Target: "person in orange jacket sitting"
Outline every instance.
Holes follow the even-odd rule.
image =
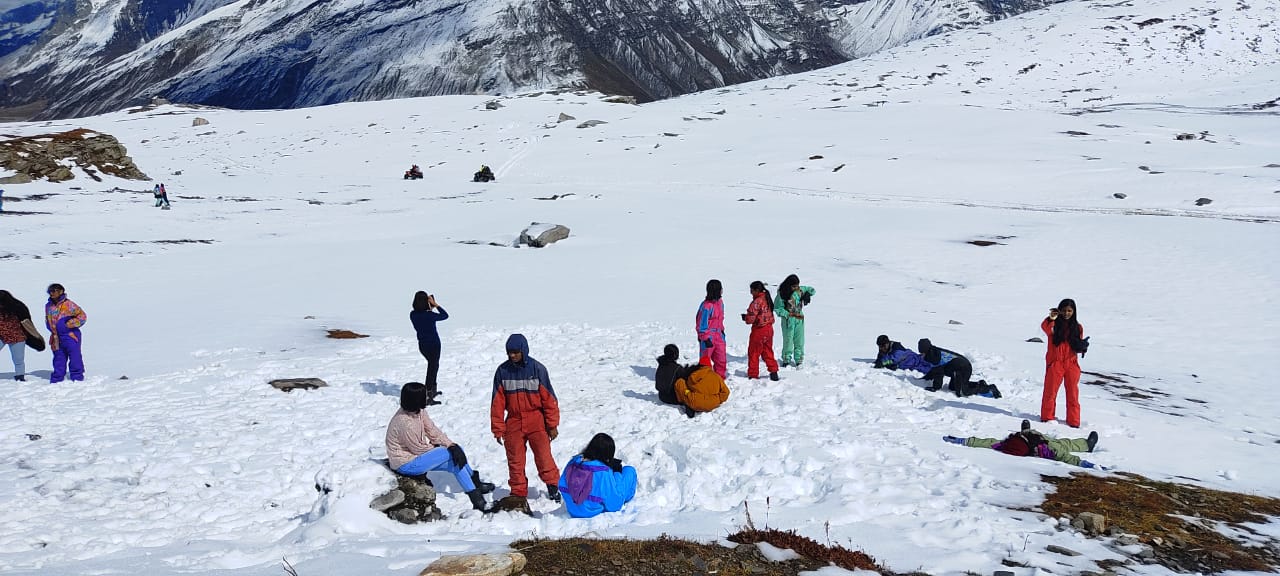
[[[678,376],[675,382],[675,389],[677,400],[684,405],[687,416],[691,418],[700,412],[709,412],[724,403],[729,398],[729,391],[723,378],[711,368],[712,364],[710,357],[703,356],[697,366],[691,366]]]

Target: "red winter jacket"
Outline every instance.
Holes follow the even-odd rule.
[[[1047,342],[1046,363],[1050,365],[1060,362],[1064,362],[1070,364],[1078,364],[1078,358],[1076,352],[1072,350],[1069,342],[1069,338],[1058,344],[1054,344],[1053,337],[1054,320],[1047,317],[1042,322],[1041,327],[1047,338]],[[1083,326],[1078,324],[1079,330],[1078,338],[1083,338]]]
[[[762,329],[771,327],[774,322],[773,309],[769,306],[764,293],[762,292],[755,296],[748,308],[745,316],[744,321],[752,326],[752,329]]]

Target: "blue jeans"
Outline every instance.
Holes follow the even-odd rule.
[[[472,470],[469,465],[465,465],[460,468],[454,465],[447,448],[443,447],[438,447],[416,457],[396,470],[400,474],[408,476],[418,476],[423,475],[430,471],[446,471],[453,474],[465,492],[471,492],[477,488],[472,480]]]
[[[0,349],[7,345],[10,349],[10,353],[13,363],[15,371],[15,375],[25,375],[25,362],[24,358],[26,345],[25,342],[19,342],[8,344],[0,342]]]

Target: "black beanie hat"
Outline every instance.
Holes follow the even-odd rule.
[[[920,354],[924,354],[928,352],[932,347],[931,341],[927,338],[923,338],[918,341],[918,351]]]
[[[877,337],[876,342],[877,346],[881,346],[889,344],[890,340],[888,336],[882,334]]]
[[[679,359],[679,351],[678,347],[674,344],[667,344],[664,348],[664,357],[674,360]]]

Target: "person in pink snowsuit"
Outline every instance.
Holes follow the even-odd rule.
[[[713,365],[714,370],[721,378],[725,378],[727,374],[727,362],[722,295],[723,289],[721,282],[717,279],[711,279],[706,286],[706,297],[700,306],[696,315],[696,329],[699,342],[700,358],[709,358]]]
[[[761,281],[754,281],[749,285],[753,299],[746,312],[741,316],[743,321],[751,326],[747,359],[747,378],[752,379],[759,378],[759,362],[762,356],[771,380],[779,381],[778,366],[773,351],[773,317],[774,303],[769,292]]]

